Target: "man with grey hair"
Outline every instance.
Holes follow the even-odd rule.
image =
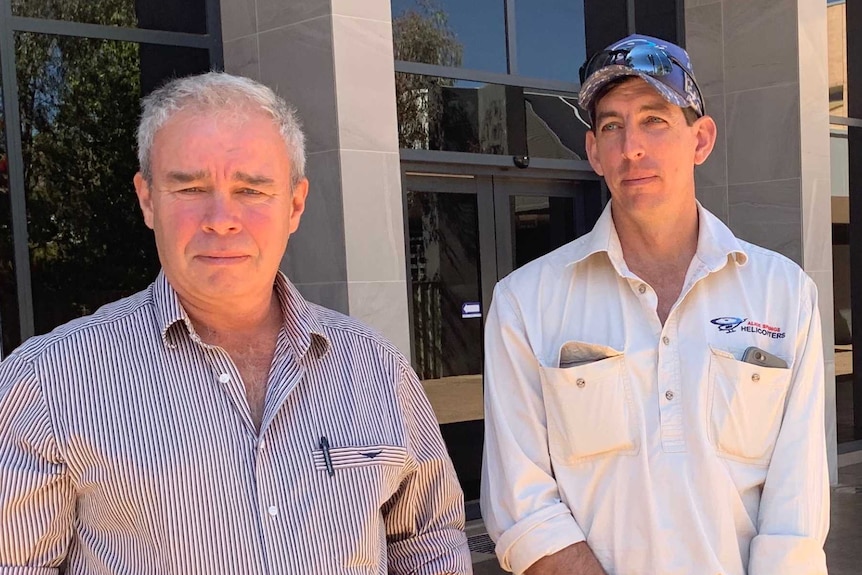
[[[304,175],[304,137],[292,109],[268,88],[253,81],[219,72],[174,80],[145,98],[138,136],[140,171],[133,180],[146,225],[153,229],[162,270],[150,288],[26,342],[0,365],[0,573],[301,573],[327,575],[342,573],[462,574],[472,571],[464,534],[463,497],[430,406],[408,362],[389,342],[354,320],[306,301],[278,269],[290,235],[297,230],[310,186]]]

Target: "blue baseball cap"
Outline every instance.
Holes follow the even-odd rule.
[[[609,46],[604,50],[592,56],[580,69],[581,88],[579,94],[579,105],[586,111],[591,114],[595,104],[594,98],[607,83],[619,78],[629,76],[640,77],[655,89],[667,101],[682,108],[692,108],[699,117],[706,113],[702,95],[695,79],[690,59],[686,51],[675,44],[649,36],[633,34]]]

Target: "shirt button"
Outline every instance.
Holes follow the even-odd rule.
[[[576,380],[576,384],[578,388],[582,388],[584,387],[586,382],[585,381],[583,378],[579,378]]]
[[[226,373],[221,373],[218,377],[218,381],[223,384],[226,383],[230,382],[232,378],[231,378],[230,374]]]
[[[273,517],[277,516],[278,512],[278,510],[277,506],[273,505],[271,505],[268,509],[267,511],[270,516]]]
[[[644,294],[646,291],[646,285],[642,283],[638,286],[638,290],[640,294]]]
[[[670,341],[669,337],[668,336],[664,336],[662,337],[662,341],[665,345],[669,345]]]
[[[752,373],[751,379],[753,382],[757,382],[760,380],[760,376],[758,373],[754,373],[753,375]]]
[[[674,396],[674,395],[673,391],[668,390],[665,394],[666,399],[669,401],[673,400]]]

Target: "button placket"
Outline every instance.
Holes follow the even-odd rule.
[[[658,390],[660,425],[663,451],[668,452],[674,452],[685,451],[685,444],[683,424],[683,406],[681,400],[681,390],[679,354],[679,339],[676,332],[677,322],[672,312],[662,329],[657,343],[658,365]]]

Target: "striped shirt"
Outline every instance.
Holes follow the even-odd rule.
[[[285,318],[271,368],[260,433],[254,429],[238,369],[223,349],[202,343],[163,273],[148,289],[26,342],[0,365],[0,575],[73,574],[235,573],[372,574],[381,573],[468,574],[472,570],[464,532],[463,497],[431,409],[408,362],[392,345],[355,320],[305,301],[282,274],[274,286]]]

